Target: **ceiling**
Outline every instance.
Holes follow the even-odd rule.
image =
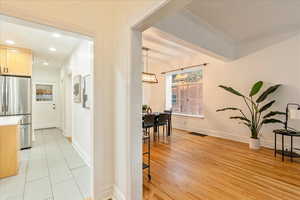
[[[143,46],[149,48],[150,50],[148,53],[149,57],[149,61],[153,64],[166,64],[175,59],[185,58],[188,57],[192,57],[200,53],[197,50],[197,48],[186,44],[185,42],[179,40],[173,36],[153,27],[152,27],[143,32]],[[145,56],[145,51],[144,54]]]
[[[261,40],[262,38],[266,38],[285,33],[297,31],[300,29],[300,0],[193,0],[186,8],[190,13],[199,18],[199,21],[204,21],[237,43],[249,43],[256,40]]]
[[[62,66],[67,58],[70,56],[73,50],[81,39],[65,34],[65,32],[53,30],[48,30],[43,28],[39,28],[28,26],[18,23],[12,23],[0,17],[0,44],[7,45],[6,40],[12,40],[15,44],[9,46],[21,47],[31,49],[33,52],[33,66],[42,66],[45,62],[48,63],[48,67],[53,67],[58,68]],[[54,48],[57,50],[54,52],[50,51],[49,48]],[[58,33],[60,37],[54,37],[53,34]]]

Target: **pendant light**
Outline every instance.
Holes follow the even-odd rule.
[[[144,62],[144,66],[146,66],[146,72],[142,72],[142,81],[145,83],[149,83],[153,84],[158,83],[158,78],[157,80],[156,74],[152,73],[149,73],[148,70],[148,65],[149,65],[148,61],[149,57],[149,53],[150,49],[145,47],[143,47],[142,50],[145,51],[146,51],[146,59],[145,59],[146,61]]]

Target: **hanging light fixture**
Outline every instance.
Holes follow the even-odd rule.
[[[144,66],[147,66],[143,68],[146,68],[146,72],[143,72],[142,75],[142,81],[146,83],[151,83],[153,84],[158,83],[158,78],[157,80],[156,74],[152,73],[149,73],[148,70],[148,65],[149,65],[148,61],[149,57],[149,53],[150,49],[145,47],[143,47],[142,50],[147,52],[146,53],[145,58],[146,56],[146,58],[144,62]]]

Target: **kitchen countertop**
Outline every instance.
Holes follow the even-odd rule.
[[[0,119],[0,126],[14,125],[18,125],[21,118],[21,116],[1,116]]]

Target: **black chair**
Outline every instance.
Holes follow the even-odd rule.
[[[165,113],[169,114],[169,124],[167,124],[171,127],[169,127],[170,133],[171,136],[172,132],[172,109],[168,110],[164,110]]]
[[[160,132],[160,128],[162,125],[163,129],[163,137],[165,134],[165,128],[167,129],[169,118],[170,114],[164,113],[161,113],[158,117],[157,122],[156,126],[157,125],[158,140],[159,142]]]
[[[153,129],[156,124],[156,116],[153,114],[147,114],[143,116],[143,128],[145,132],[146,135],[150,136],[150,131],[152,127]]]

